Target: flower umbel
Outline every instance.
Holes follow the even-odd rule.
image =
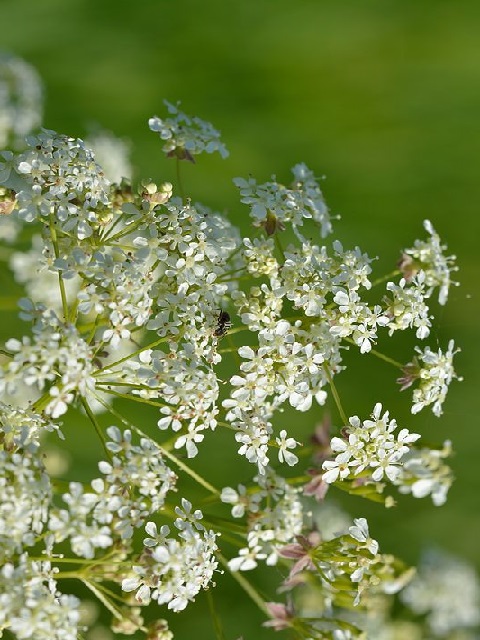
[[[156,116],[149,119],[149,128],[154,132],[158,132],[161,139],[166,141],[163,149],[168,156],[174,156],[194,162],[193,156],[203,152],[210,153],[217,151],[224,159],[229,155],[225,146],[220,140],[220,133],[209,123],[197,117],[188,116],[175,105],[165,101],[170,117],[163,119]]]
[[[371,392],[370,366],[375,356],[396,367],[402,366],[380,350],[398,330],[422,340],[434,331],[435,319],[428,303],[436,286],[444,305],[455,266],[430,223],[424,223],[430,239],[404,251],[401,280],[373,275],[375,261],[357,246],[346,247],[336,238],[326,244],[323,239],[333,233],[332,219],[315,175],[303,162],[294,166],[292,184],[236,178],[241,201],[249,206],[255,232],[240,231],[223,215],[185,195],[177,161],[177,183],[130,182],[123,147],[106,138],[85,142],[50,130],[31,131],[38,124],[28,99],[35,94],[34,76],[17,61],[0,57],[0,102],[8,106],[0,119],[0,239],[9,243],[0,254],[16,283],[8,291],[23,289],[18,323],[0,349],[0,560],[0,629],[20,639],[72,640],[82,633],[75,583],[83,585],[113,617],[113,634],[143,634],[146,640],[172,640],[164,609],[182,613],[205,589],[217,636],[224,636],[214,600],[224,581],[211,596],[220,564],[270,620],[265,626],[290,632],[296,640],[346,640],[374,636],[372,618],[410,580],[411,572],[395,556],[381,554],[364,516],[353,520],[329,505],[330,495],[337,488],[393,507],[393,496],[381,497],[387,485],[416,498],[430,495],[435,506],[443,505],[454,476],[446,463],[451,445],[417,445],[420,435],[398,425],[378,401],[369,419],[348,418],[342,406],[351,400],[335,382],[357,353],[364,373],[356,379],[366,394]],[[403,368],[402,388],[414,384],[412,413],[428,406],[439,417],[451,381],[457,377],[452,362],[456,350],[451,340],[446,351],[415,348],[416,357]],[[199,152],[228,154],[214,126],[166,102],[169,116],[149,119],[150,129],[161,136],[167,156],[193,161]],[[429,587],[413,587],[406,597],[428,621],[432,634],[451,630],[425,594]],[[257,572],[276,566],[287,602],[266,602],[255,586]],[[470,605],[457,619],[463,627],[478,623]],[[312,424],[321,422],[312,441],[305,434],[308,415]],[[26,99],[13,108],[15,90]],[[388,281],[386,297],[374,286]],[[89,474],[94,459],[99,473]],[[319,411],[329,400],[329,414]]]

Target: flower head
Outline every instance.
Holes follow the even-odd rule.
[[[444,251],[447,247],[441,244],[440,238],[429,220],[424,220],[424,229],[430,234],[430,238],[425,241],[416,240],[413,247],[405,250],[400,264],[400,268],[408,281],[420,271],[425,272],[425,283],[428,288],[427,296],[430,296],[435,287],[439,287],[439,295],[438,300],[441,305],[445,305],[447,301],[450,286],[459,284],[451,280],[451,273],[457,271],[458,267],[455,264],[456,255],[445,256]]]
[[[174,156],[194,162],[193,156],[203,152],[210,153],[217,151],[224,158],[228,156],[228,152],[225,146],[220,140],[220,133],[209,123],[197,117],[192,117],[179,110],[178,106],[172,104],[164,100],[171,117],[163,119],[156,116],[149,119],[149,129],[160,134],[160,139],[165,140],[163,149],[168,156]]]

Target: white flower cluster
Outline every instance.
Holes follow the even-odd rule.
[[[390,317],[389,328],[389,335],[391,335],[397,330],[404,330],[408,328],[416,328],[416,337],[419,339],[425,339],[430,333],[431,323],[431,319],[428,306],[425,301],[426,297],[425,284],[425,276],[424,272],[420,272],[417,276],[413,277],[409,284],[403,277],[398,284],[391,282],[387,282],[387,290],[391,295],[385,299],[387,307],[387,313]]]
[[[232,505],[232,516],[238,518],[249,515],[249,528],[247,536],[248,546],[241,549],[238,556],[229,561],[229,567],[232,571],[245,570],[250,570],[256,567],[259,560],[265,560],[267,565],[275,565],[278,559],[278,550],[301,533],[303,524],[303,509],[300,497],[300,490],[289,485],[285,479],[277,475],[271,468],[267,468],[264,474],[260,474],[253,479],[255,488],[251,493],[247,493],[244,486],[240,485],[237,490],[227,486],[222,490],[221,501]]]
[[[42,86],[41,81],[35,69],[23,60],[5,52],[0,52],[0,149],[7,147],[10,140],[16,146],[23,145],[25,136],[41,125],[42,118]]]
[[[2,497],[0,507],[0,561],[10,557],[17,553],[21,553],[24,548],[33,546],[36,542],[39,535],[45,530],[48,517],[48,510],[52,495],[52,490],[49,477],[46,472],[41,458],[36,452],[0,450],[0,492]],[[30,426],[27,422],[26,429]]]
[[[363,594],[368,599],[368,595],[373,592],[377,594],[384,592],[393,593],[397,592],[409,577],[404,567],[394,565],[392,557],[387,555],[380,555],[378,542],[370,537],[368,524],[366,518],[356,518],[345,534],[336,535],[325,542],[315,530],[308,537],[298,536],[295,542],[280,549],[281,557],[296,561],[291,568],[287,579],[283,583],[281,591],[290,590],[298,585],[321,586],[321,596],[316,601],[317,608],[324,611],[325,617],[330,616],[341,601],[343,607],[349,601],[349,609],[360,605]],[[362,637],[353,634],[352,638]]]
[[[192,505],[187,499],[182,499],[182,508],[176,507],[177,516],[174,525],[178,532],[178,538],[168,537],[171,529],[165,524],[158,530],[155,523],[149,521],[145,528],[149,537],[144,540],[144,551],[133,568],[133,576],[123,579],[122,588],[126,592],[136,591],[135,599],[145,606],[153,599],[160,604],[167,604],[169,608],[176,612],[185,609],[189,602],[194,600],[199,591],[208,587],[212,580],[217,564],[214,554],[217,549],[215,532],[206,529],[201,522],[203,516],[200,510],[192,511]]]
[[[372,288],[369,278],[372,260],[358,248],[346,251],[338,240],[333,243],[334,255],[330,256],[326,248],[303,242],[300,248],[288,247],[284,253],[284,262],[280,265],[274,256],[274,243],[268,239],[262,242],[244,241],[244,258],[247,270],[256,277],[267,276],[269,283],[251,287],[249,291],[234,291],[232,297],[243,323],[258,335],[258,347],[241,347],[238,352],[243,360],[239,373],[231,378],[232,392],[222,405],[228,410],[227,418],[237,429],[236,439],[241,445],[239,452],[262,471],[269,463],[268,444],[272,435],[271,416],[285,401],[301,412],[310,409],[314,397],[322,405],[327,397],[324,388],[330,383],[330,377],[341,370],[341,348],[345,338],[357,345],[362,353],[368,353],[376,341],[379,328],[387,328],[390,332],[415,327],[417,337],[425,338],[430,330],[429,309],[425,302],[422,273],[409,284],[403,278],[398,285],[387,283],[391,298],[385,300],[386,306],[368,304],[361,299],[360,292]],[[289,301],[302,313],[294,323],[284,319],[282,313],[285,301]]]
[[[435,551],[430,551],[420,564],[417,575],[401,594],[401,599],[416,613],[425,615],[430,632],[436,637],[445,637],[448,633],[480,625],[480,581],[473,568],[460,560],[443,552]]]
[[[63,232],[73,234],[79,239],[90,237],[100,218],[94,210],[99,205],[106,205],[109,200],[109,183],[96,163],[92,151],[86,148],[81,140],[67,137],[48,130],[43,130],[39,135],[27,137],[28,150],[15,156],[8,152],[3,153],[4,162],[0,164],[0,181],[17,192],[17,208],[20,218],[26,222],[44,219],[48,223],[52,214],[61,227]]]
[[[40,448],[40,438],[47,432],[55,432],[62,438],[58,425],[30,410],[25,410],[0,403],[0,492],[2,497],[0,505],[0,561],[5,562],[21,555],[27,548],[32,547],[38,542],[39,537],[47,535],[47,527],[50,507],[53,495],[53,487],[44,466]]]
[[[113,440],[107,443],[108,449],[114,454],[111,462],[101,461],[98,466],[104,477],[94,479],[91,483],[92,492],[85,491],[81,483],[73,482],[69,484],[69,492],[63,494],[63,500],[67,505],[67,509],[51,508],[49,528],[56,543],[69,539],[74,554],[86,558],[94,558],[97,549],[104,549],[112,546],[115,539],[127,540],[131,538],[135,528],[142,526],[148,516],[155,514],[163,507],[167,493],[175,488],[176,476],[163,461],[160,449],[149,440],[142,438],[139,445],[132,445],[130,431],[121,432],[118,428],[112,426],[106,431]],[[128,485],[129,491],[124,490]]]
[[[282,230],[287,223],[291,223],[293,229],[300,240],[304,240],[297,228],[303,225],[305,219],[312,219],[321,227],[322,238],[326,236],[332,231],[330,216],[321,191],[312,171],[304,164],[297,164],[292,170],[294,181],[292,188],[288,188],[276,182],[274,176],[271,181],[258,186],[254,178],[246,180],[242,178],[234,178],[235,185],[240,189],[241,201],[251,207],[251,216],[255,225],[264,227],[269,235],[273,235],[277,229]]]
[[[416,350],[421,369],[418,373],[419,386],[413,392],[413,398],[412,413],[416,414],[425,407],[431,405],[433,413],[438,417],[443,413],[442,406],[447,394],[449,386],[453,379],[459,379],[454,370],[453,365],[453,356],[460,350],[454,348],[454,341],[451,340],[445,353],[440,349],[436,352],[427,347],[422,351],[418,346]]]
[[[157,331],[160,337],[168,336],[173,343],[180,338],[194,342],[197,355],[208,357],[209,353],[207,346],[209,336],[205,333],[205,325],[212,324],[218,313],[222,299],[233,287],[225,277],[229,257],[239,244],[238,232],[220,215],[200,206],[184,205],[175,198],[154,214],[154,223],[145,227],[143,237],[138,237],[133,243],[144,251],[148,246],[157,263],[156,280],[154,292],[157,309],[148,323],[148,328]]]
[[[381,482],[385,477],[393,483],[397,482],[401,472],[402,459],[410,450],[410,445],[420,438],[419,434],[411,433],[406,429],[402,429],[396,434],[397,425],[394,419],[390,420],[388,410],[382,416],[382,405],[378,402],[373,409],[372,420],[361,421],[356,415],[349,419],[349,425],[346,430],[346,438],[333,437],[331,441],[332,452],[336,454],[335,459],[324,461],[322,467],[325,472],[323,476],[324,481],[330,484],[338,480],[354,479],[362,474],[375,482]]]
[[[458,283],[451,281],[451,272],[459,270],[455,263],[456,256],[445,256],[443,252],[447,248],[446,245],[442,245],[438,234],[429,220],[424,220],[424,229],[430,234],[430,238],[426,241],[415,240],[413,248],[405,249],[400,266],[407,279],[409,279],[421,270],[424,274],[425,285],[429,288],[425,296],[429,297],[435,288],[439,287],[439,303],[444,306],[447,301],[449,289],[452,284],[457,285]]]
[[[167,343],[167,350],[144,350],[137,358],[123,364],[121,370],[110,367],[98,377],[99,381],[119,376],[123,384],[130,384],[134,394],[149,400],[160,399],[162,417],[157,424],[161,429],[184,430],[177,439],[176,448],[185,446],[189,457],[194,457],[198,451],[197,444],[204,439],[204,429],[214,429],[217,423],[219,384],[211,363],[220,361],[214,336],[214,329],[222,299],[234,286],[224,279],[228,258],[238,245],[237,233],[222,217],[203,208],[180,204],[177,199],[165,204],[162,210],[156,211],[150,223],[141,226],[133,242],[134,248],[143,260],[146,255],[156,263],[155,275],[150,286],[148,296],[151,308],[146,326]],[[131,290],[136,296],[139,292],[138,279],[131,277]],[[123,298],[116,307],[124,314],[130,307]],[[113,332],[123,326],[109,316]],[[98,287],[91,289],[98,306]],[[80,294],[83,305],[89,292],[85,291]],[[125,272],[125,265],[117,263],[118,272]],[[139,309],[138,303],[131,302],[132,312]],[[106,288],[104,294],[107,301],[112,297]],[[117,293],[121,288],[116,283],[114,289]],[[122,323],[130,324],[124,316]],[[109,332],[103,339],[111,337]]]
[[[237,431],[235,436],[240,445],[239,453],[258,467],[261,474],[270,462],[267,454],[269,440],[273,432],[272,426],[269,420],[274,411],[286,401],[293,407],[300,411],[306,411],[311,407],[313,396],[322,404],[326,396],[322,388],[326,382],[326,376],[322,365],[324,358],[321,352],[314,352],[320,344],[320,335],[314,343],[308,343],[305,337],[306,333],[292,326],[285,320],[280,320],[268,329],[264,329],[258,333],[260,345],[256,350],[246,346],[239,349],[238,353],[245,361],[239,366],[243,375],[234,375],[230,381],[233,389],[229,398],[222,403],[227,410],[226,419],[234,425]],[[283,455],[287,450],[296,446],[295,440],[286,437],[285,432],[279,452],[279,459],[290,465],[295,464],[296,460],[292,455]]]
[[[166,141],[163,150],[170,156],[177,155],[178,158],[193,161],[193,156],[203,152],[210,153],[219,152],[223,159],[228,156],[228,151],[220,139],[220,134],[211,124],[197,117],[192,117],[179,110],[178,106],[172,104],[165,100],[164,102],[171,117],[162,119],[156,116],[149,119],[149,128],[154,132],[158,132],[161,139]]]
[[[322,590],[327,615],[347,603],[358,606],[363,594],[379,588],[392,592],[398,587],[395,558],[380,555],[364,518],[358,518],[346,533],[322,541],[314,529],[306,533],[305,476],[286,479],[270,466],[273,451],[281,466],[294,467],[303,457],[294,432],[276,425],[274,417],[287,406],[303,413],[325,402],[330,388],[342,416],[343,412],[332,378],[343,370],[342,352],[353,345],[362,353],[388,358],[374,349],[379,335],[412,328],[420,340],[430,335],[432,317],[427,303],[434,287],[440,287],[440,303],[446,301],[453,264],[429,222],[424,225],[432,238],[405,251],[402,280],[386,284],[387,298],[373,298],[372,259],[358,248],[347,249],[337,240],[324,247],[308,237],[326,237],[332,230],[331,218],[317,180],[304,163],[293,167],[293,185],[235,179],[241,195],[263,237],[241,239],[238,231],[221,215],[172,193],[172,185],[147,182],[134,189],[117,172],[112,185],[96,162],[94,153],[81,141],[45,130],[27,139],[27,150],[0,153],[0,214],[34,227],[33,245],[29,255],[11,252],[9,257],[16,279],[24,285],[31,298],[20,300],[20,318],[31,323],[31,335],[8,339],[0,355],[0,393],[23,395],[25,386],[36,394],[30,410],[0,404],[0,556],[5,565],[0,575],[0,625],[23,637],[71,639],[78,621],[77,602],[57,592],[55,572],[48,563],[35,564],[24,553],[35,544],[52,564],[61,544],[66,577],[78,576],[114,614],[119,632],[141,630],[160,639],[172,637],[163,621],[144,627],[138,608],[121,607],[107,582],[119,584],[143,606],[153,602],[179,612],[212,584],[217,565],[217,536],[185,497],[173,512],[172,497],[177,478],[165,461],[166,457],[219,500],[217,490],[172,451],[184,448],[188,459],[195,457],[207,433],[221,427],[232,430],[240,454],[258,468],[252,486],[225,487],[220,495],[238,521],[229,532],[241,539],[239,553],[227,562],[231,571],[248,571],[262,562],[275,566],[280,556],[298,560],[283,587],[293,588],[305,570]],[[369,421],[353,416],[343,431],[331,438],[327,428],[317,440],[323,472],[315,477],[317,497],[338,480],[352,492],[381,493],[387,480],[404,492],[443,504],[453,476],[444,461],[450,451],[413,447],[420,436],[398,427],[378,402]],[[71,480],[67,489],[50,481],[42,463],[41,434],[59,430],[58,419],[76,406],[82,407],[108,454],[90,485]],[[166,103],[171,117],[150,119],[150,128],[161,136],[167,156],[189,160],[201,152],[228,154],[216,130],[210,125]],[[437,416],[453,378],[453,340],[445,353],[417,348],[415,361],[404,368],[403,387],[419,379],[412,412],[431,404]],[[115,397],[156,408],[161,446],[141,432],[105,400]],[[104,428],[93,412],[100,404],[132,429]],[[290,609],[278,606],[273,628],[288,628]],[[141,554],[134,552],[138,528],[145,526],[147,534]],[[239,368],[224,369],[223,357],[235,351]],[[283,247],[281,232],[289,225],[293,242]],[[252,338],[235,344],[241,331]],[[142,435],[138,444],[133,444],[132,431]],[[339,628],[327,637],[341,638]]]
[[[61,322],[54,311],[46,309],[41,305],[35,306],[27,300],[23,300],[23,314],[26,319],[34,319],[33,337],[24,336],[22,340],[10,339],[6,342],[6,347],[13,355],[12,359],[4,369],[0,367],[0,392],[14,393],[19,382],[43,391],[48,384],[49,401],[45,408],[45,413],[55,419],[66,412],[69,404],[73,402],[76,393],[86,396],[94,389],[95,383],[93,377],[94,366],[92,362],[93,350],[78,333],[77,329],[72,325]]]
[[[453,482],[453,474],[451,468],[444,462],[451,454],[451,441],[446,441],[441,449],[422,448],[412,449],[402,457],[401,473],[396,482],[401,494],[410,494],[416,498],[422,498],[430,495],[435,506],[442,506],[446,501],[448,492]]]
[[[40,445],[39,441],[41,436],[46,432],[56,432],[59,437],[63,439],[63,435],[57,423],[47,419],[39,414],[27,409],[23,409],[0,402],[0,442],[4,449],[8,452],[16,451],[20,449],[32,454],[37,452]]]
[[[0,570],[0,633],[5,629],[9,629],[18,640],[77,640],[79,630],[78,626],[80,615],[79,607],[80,603],[76,597],[60,593],[54,578],[55,572],[48,562],[31,562],[26,555],[20,556],[17,564],[6,562]]]

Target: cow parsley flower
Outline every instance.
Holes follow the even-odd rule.
[[[245,512],[252,513],[258,512],[259,508],[259,504],[262,500],[262,496],[260,492],[248,492],[244,485],[240,484],[236,490],[230,487],[226,487],[222,489],[221,496],[220,498],[222,502],[233,505],[231,512],[233,518],[240,518],[244,516]]]
[[[58,424],[33,411],[16,407],[0,402],[0,441],[6,451],[15,451],[22,449],[31,453],[37,452],[40,444],[40,438],[44,432],[56,432],[63,440],[63,435]]]
[[[188,116],[176,106],[165,100],[164,102],[170,115],[172,116],[162,119],[156,116],[149,119],[149,129],[160,134],[160,139],[165,140],[163,149],[168,156],[176,156],[181,159],[187,159],[194,162],[193,156],[203,152],[210,153],[219,152],[223,159],[229,155],[225,146],[220,140],[220,133],[214,128],[212,124],[197,117]]]
[[[413,361],[405,366],[403,376],[398,381],[403,383],[402,390],[418,380],[418,386],[413,392],[413,402],[411,411],[414,415],[427,406],[432,405],[432,412],[438,417],[443,413],[442,406],[446,398],[450,383],[455,379],[462,380],[457,375],[453,367],[453,356],[461,350],[456,348],[452,339],[448,345],[447,351],[443,352],[440,348],[436,353],[427,346],[423,351],[418,347],[414,347],[417,354]]]
[[[54,578],[55,571],[48,562],[32,562],[24,553],[16,563],[6,562],[0,570],[0,629],[10,631],[20,640],[32,639],[39,640],[78,640],[80,613],[79,609],[80,601],[74,596],[60,593]]]
[[[287,433],[285,429],[280,432],[280,437],[275,439],[279,446],[279,450],[278,457],[280,462],[284,461],[290,466],[294,466],[298,461],[298,457],[289,450],[295,448],[298,444],[293,437],[287,437]]]
[[[22,450],[14,452],[0,450],[0,492],[2,496],[0,507],[0,560],[8,559],[16,553],[21,553],[24,548],[32,546],[36,543],[40,534],[44,531],[48,518],[49,508],[52,496],[52,490],[49,477],[46,472],[41,457],[34,451]]]
[[[451,632],[477,626],[480,622],[480,581],[473,568],[464,562],[443,552],[435,551],[430,551],[423,559],[418,569],[417,575],[401,594],[401,598],[415,613],[425,615],[429,630],[437,637],[445,637]]]
[[[430,494],[435,506],[442,506],[446,501],[448,492],[454,480],[451,468],[445,463],[445,459],[450,457],[452,450],[450,441],[445,441],[443,447],[438,449],[423,448],[411,449],[402,459],[403,463],[400,474],[395,483],[402,494],[411,494],[415,498],[422,498]]]
[[[425,286],[425,274],[422,270],[409,282],[404,278],[401,279],[398,285],[392,282],[388,282],[386,288],[390,295],[386,297],[385,302],[387,307],[386,313],[390,320],[388,325],[389,329],[389,335],[391,335],[397,330],[404,330],[408,328],[417,328],[416,335],[417,339],[425,339],[430,334],[431,318],[428,306],[425,301],[426,297]]]
[[[189,602],[194,600],[199,591],[208,587],[211,582],[218,563],[215,559],[217,533],[211,530],[207,531],[198,521],[202,513],[197,511],[195,526],[185,514],[177,519],[173,525],[179,530],[178,538],[168,537],[169,529],[166,525],[158,535],[156,525],[152,522],[147,523],[145,528],[150,537],[144,540],[145,549],[132,568],[132,575],[123,580],[122,589],[127,592],[136,591],[135,598],[144,605],[155,599],[160,605],[167,604],[168,608],[176,612],[185,609]],[[190,513],[192,504],[184,500],[183,505]]]
[[[444,251],[447,247],[441,244],[440,238],[429,220],[424,220],[424,229],[430,234],[430,238],[425,241],[416,240],[413,247],[405,250],[402,259],[400,263],[400,267],[406,279],[409,280],[422,270],[425,275],[425,284],[428,289],[425,296],[429,297],[435,288],[439,287],[439,295],[438,300],[441,305],[445,305],[447,301],[450,286],[459,284],[451,280],[451,273],[459,270],[455,265],[456,255],[445,256]]]
[[[105,177],[100,167],[96,164],[93,152],[86,147],[82,140],[70,138],[49,130],[42,130],[39,135],[27,137],[28,150],[15,156],[12,161],[13,170],[5,184],[17,191],[16,208],[21,219],[28,223],[37,220],[48,221],[52,213],[60,228],[67,234],[72,233],[80,240],[90,237],[100,221],[95,212],[97,205],[107,205],[109,201],[109,182]]]
[[[340,480],[352,479],[365,471],[371,471],[371,479],[375,482],[379,482],[385,477],[394,484],[400,474],[403,458],[410,449],[409,445],[420,438],[419,434],[410,433],[406,428],[402,429],[396,434],[397,425],[394,419],[390,420],[388,410],[382,416],[382,404],[376,403],[372,415],[372,420],[361,421],[357,416],[350,417],[345,438],[333,437],[331,441],[332,452],[337,454],[334,459],[325,461],[322,466],[325,472],[323,478],[325,482],[330,483]]]
[[[47,385],[51,385],[48,390],[50,399],[45,409],[47,415],[56,418],[64,414],[78,392],[85,396],[95,388],[93,356],[93,350],[79,334],[75,326],[63,323],[52,310],[48,310],[40,305],[36,306],[26,299],[24,305],[24,318],[35,317],[33,337],[24,336],[22,340],[12,338],[7,341],[6,348],[14,354],[12,360],[0,370],[0,391],[14,392],[18,382],[43,390]],[[16,382],[7,374],[15,372]]]
[[[239,551],[239,555],[229,561],[230,570],[250,570],[256,567],[259,560],[265,560],[267,565],[273,565],[277,562],[280,549],[292,541],[301,533],[303,525],[303,510],[300,493],[300,489],[290,486],[285,479],[277,475],[270,466],[263,473],[258,475],[254,478],[255,490],[249,498],[243,501],[243,508],[254,516],[248,519],[249,527],[247,538],[248,546]],[[232,493],[225,493],[223,502],[231,502],[235,499]]]
[[[0,148],[7,148],[9,140],[13,142],[15,146],[23,146],[25,136],[35,129],[40,126],[42,120],[43,102],[41,81],[35,69],[23,60],[5,52],[0,52]]]
[[[66,509],[52,509],[50,517],[50,529],[54,534],[55,541],[60,542],[69,538],[74,554],[88,558],[94,557],[96,550],[110,547],[115,539],[128,540],[133,536],[135,529],[143,525],[147,518],[162,509],[168,492],[174,490],[177,477],[165,463],[160,449],[152,440],[141,438],[139,444],[132,444],[132,433],[128,430],[123,431],[112,425],[106,431],[110,439],[105,445],[113,454],[110,461],[100,461],[99,466],[102,476],[91,481],[92,491],[85,490],[81,483],[70,483],[68,492],[63,494],[63,501],[68,505]],[[129,486],[129,492],[125,491],[125,486]]]
[[[377,541],[370,538],[368,524],[365,518],[354,519],[354,525],[349,528],[349,532],[352,537],[359,542],[363,544],[370,553],[375,556],[378,552],[379,546]]]
[[[320,227],[322,237],[328,235],[332,229],[328,210],[317,182],[312,173],[304,164],[298,164],[292,170],[295,181],[290,189],[275,181],[274,175],[271,182],[258,185],[254,178],[245,179],[241,178],[234,178],[234,184],[239,188],[242,202],[250,206],[251,210],[251,216],[255,225],[264,227],[268,235],[272,235],[278,230],[282,230],[287,223],[291,223],[294,231],[300,239],[304,240],[298,230],[303,224],[305,219],[311,219]]]

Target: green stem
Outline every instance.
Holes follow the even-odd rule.
[[[383,283],[396,276],[401,275],[402,272],[397,269],[379,278],[372,282],[372,287],[376,286]]]
[[[156,443],[159,447],[163,455],[169,459],[173,462],[188,475],[193,479],[199,484],[205,488],[211,493],[218,496],[220,495],[220,492],[201,476],[194,471],[174,455],[165,449],[160,445]],[[139,428],[134,427],[136,431],[144,437],[148,438],[149,437],[138,429]]]
[[[65,287],[64,283],[63,278],[59,270],[58,275],[59,285],[62,302],[63,313],[65,322],[68,322],[69,317],[68,308],[68,304],[67,300]],[[50,233],[54,250],[55,256],[58,259],[60,255],[56,230],[54,220],[54,216],[51,212],[49,219],[49,225]]]
[[[270,617],[270,614],[268,610],[264,601],[258,593],[250,583],[244,577],[239,571],[231,571],[228,567],[228,562],[224,556],[220,553],[216,554],[223,566],[225,566],[230,572],[232,576],[239,584],[242,588],[259,608],[265,614]]]
[[[101,234],[101,241],[104,243],[109,243],[112,236],[110,236],[114,231],[117,226],[125,219],[127,219],[127,215],[123,212],[117,215],[117,217],[108,230],[105,230],[105,232]]]
[[[275,243],[279,252],[280,252],[282,259],[283,262],[285,262],[285,255],[280,240],[278,233],[274,233]]]
[[[102,444],[105,451],[109,460],[113,459],[112,458],[112,454],[107,447],[105,437],[96,418],[86,400],[82,395],[81,402],[88,417],[92,423]]]
[[[108,588],[102,583],[98,583],[96,586],[97,589],[110,598],[112,602],[117,601],[120,605],[124,606],[125,602],[123,598],[117,594],[116,594]]]
[[[136,356],[147,350],[152,349],[162,343],[167,341],[167,338],[163,337],[147,345],[140,348],[115,362],[106,365],[100,369],[99,368],[95,374],[96,375],[106,369],[111,369]]]
[[[129,235],[145,222],[143,217],[140,217],[138,220],[130,225],[128,225],[123,229],[112,236],[108,238],[109,245],[114,243],[117,244],[117,241],[123,237]]]
[[[176,158],[176,172],[177,184],[180,195],[183,201],[185,197],[184,193],[181,176],[180,163],[178,156]]]
[[[53,563],[53,564],[60,563],[83,564],[87,566],[89,561],[87,559],[75,558],[65,558],[54,556],[55,557],[43,556],[37,557],[33,556],[29,556],[29,560],[34,561],[43,562],[47,561]],[[78,577],[78,574],[75,576]]]
[[[372,349],[367,353],[369,353],[382,360],[390,364],[391,364],[397,368],[403,369],[404,365],[374,349]],[[355,346],[357,346],[355,342],[350,338],[346,337],[345,341]]]
[[[116,618],[123,621],[124,617],[116,608],[104,595],[100,589],[93,585],[90,581],[85,579],[80,579],[86,587],[91,590],[94,594],[104,605],[112,614]]]
[[[122,416],[99,397],[97,397],[100,403],[104,405],[110,413],[118,419],[126,426],[134,431],[141,436],[152,442],[157,446],[158,446],[163,455],[175,463],[182,470],[199,484],[205,488],[211,493],[219,497],[220,492],[197,473],[191,469],[175,456],[145,433],[135,425]]]
[[[51,397],[49,391],[47,391],[39,398],[34,402],[32,406],[32,410],[38,413],[41,413],[45,408],[48,404],[49,401]]]
[[[159,407],[167,406],[166,404],[160,401],[156,401],[132,395],[128,395],[123,393],[120,393],[112,389],[102,389],[103,393],[109,394],[122,399],[127,399],[130,401],[136,402],[142,404],[147,404],[152,406]]]
[[[62,579],[79,579],[83,581],[83,579],[79,573],[74,571],[58,571],[55,575],[55,579],[61,580]]]
[[[98,315],[97,315],[94,322],[89,336],[86,340],[88,344],[92,344],[93,341],[95,337],[97,330],[99,326],[99,321],[100,319]]]
[[[398,368],[403,369],[404,365],[389,357],[373,349],[371,349],[369,353],[370,353],[380,359]]]
[[[246,271],[245,267],[239,267],[239,268],[228,271],[223,272],[221,276],[217,279],[217,282],[230,281],[230,276],[240,272],[246,272]]]
[[[212,594],[210,589],[206,590],[206,595],[211,617],[212,617],[213,624],[217,640],[225,640],[225,636],[222,628],[220,619],[216,612],[215,608]]]
[[[348,425],[348,420],[345,412],[343,409],[337,389],[333,380],[333,376],[328,368],[328,366],[324,365],[324,369],[331,389],[332,395],[344,425]]]

